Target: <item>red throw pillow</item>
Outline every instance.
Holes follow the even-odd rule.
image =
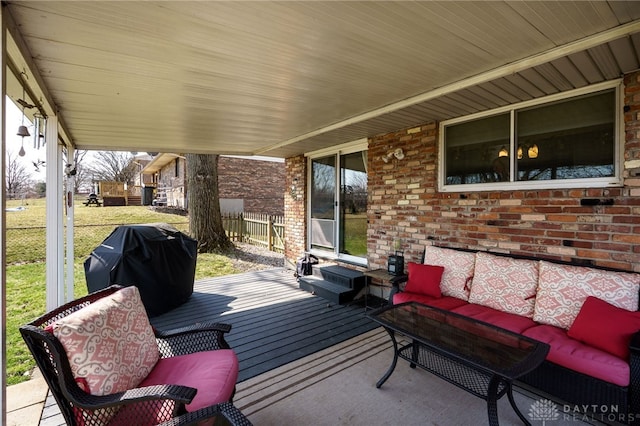
[[[568,336],[624,359],[629,359],[629,345],[631,336],[640,329],[640,312],[629,311],[612,305],[607,302],[590,295],[585,301],[572,325],[568,331]]]
[[[407,266],[408,268],[408,280],[406,285],[404,291],[408,292],[421,294],[434,297],[441,297],[440,282],[444,271],[444,267],[431,265],[418,264],[410,261]]]

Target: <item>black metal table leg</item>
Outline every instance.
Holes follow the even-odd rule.
[[[410,364],[410,368],[416,368],[419,352],[419,343],[414,339],[412,343],[412,361]]]
[[[522,413],[521,413],[516,404],[513,396],[512,383],[510,382],[506,382],[508,399],[513,409],[525,425],[530,426],[531,426],[531,424]]]
[[[384,375],[376,384],[376,388],[380,388],[384,382],[388,379],[393,372],[396,366],[398,358],[398,349],[397,342],[395,338],[394,331],[385,327],[384,328],[389,334],[391,338],[393,345],[393,349],[394,357],[391,365],[387,371]]]
[[[497,407],[498,393],[499,385],[501,381],[501,378],[495,375],[491,379],[488,387],[487,396],[487,405],[489,425],[492,426],[499,426]]]

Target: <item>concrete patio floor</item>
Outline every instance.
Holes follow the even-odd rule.
[[[7,387],[7,405],[6,422],[7,426],[16,426],[39,425],[48,392],[48,388],[39,370],[35,370],[33,378],[29,381]]]
[[[273,426],[287,424],[370,426],[387,425],[422,425],[455,426],[487,424],[486,402],[420,369],[411,369],[406,362],[399,362],[394,373],[381,389],[375,389],[375,383],[388,367],[393,354],[387,333],[379,328],[359,336],[239,383],[234,403],[255,426]],[[46,385],[41,377],[35,377],[30,381],[7,388],[8,411],[7,422],[8,426],[50,425],[46,420],[40,421],[47,394]],[[543,397],[516,388],[515,399],[520,411],[530,420],[532,425],[569,426],[600,425],[600,423],[587,418],[563,413],[558,404],[558,418],[542,420],[530,417],[530,408]],[[500,425],[513,426],[522,424],[505,397],[498,402]]]
[[[276,321],[289,323],[288,336],[301,327],[304,334],[330,343],[281,364],[273,364],[273,350],[250,369],[264,368],[255,376],[249,375],[238,383],[234,403],[256,426],[289,424],[328,425],[425,425],[454,426],[487,424],[486,402],[421,369],[411,369],[406,362],[400,361],[394,373],[380,390],[375,388],[375,384],[388,368],[392,359],[392,346],[388,334],[379,327],[352,334],[348,338],[338,339],[339,322],[328,324],[331,334],[315,327],[311,333],[289,310],[289,304],[295,302],[307,322],[321,324],[319,313],[309,318],[309,312],[325,312],[337,318],[345,308],[329,306],[324,300],[300,290],[290,274],[282,268],[199,281],[195,289],[200,292],[182,312],[178,308],[167,317],[156,317],[155,321],[165,325],[191,321],[187,313],[203,319],[215,314],[235,325],[228,342],[241,353],[248,350],[243,340],[246,335],[260,329],[245,317],[256,317],[264,323],[271,314]],[[64,421],[40,373],[37,369],[30,381],[7,387],[7,426],[59,426]],[[501,425],[522,425],[505,397],[499,401],[498,410]],[[516,403],[526,418],[532,405],[543,397],[516,388]],[[598,424],[590,419],[562,416],[546,422],[550,426]],[[286,345],[297,352],[307,347],[316,348],[317,344],[304,339],[298,343]],[[345,317],[348,325],[361,322],[363,311],[359,307],[356,314]],[[225,302],[220,308],[213,307],[220,298]],[[253,362],[253,357],[245,360],[245,368]],[[533,425],[545,423],[531,418]],[[320,299],[320,311],[316,306],[316,299]]]

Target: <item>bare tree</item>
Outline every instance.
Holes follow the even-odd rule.
[[[86,150],[76,150],[74,153],[75,175],[75,192],[77,193],[81,190],[86,189],[91,186],[91,174],[89,170],[91,166],[85,163],[85,157],[89,151]]]
[[[206,252],[225,251],[233,248],[233,244],[227,236],[223,227],[219,201],[218,182],[218,155],[192,154],[186,154],[189,218],[190,232],[192,237],[198,240],[198,252]]]
[[[7,151],[6,178],[6,184],[7,198],[14,199],[16,194],[27,192],[31,183],[32,176],[18,160],[18,156],[14,156],[11,151]]]
[[[110,151],[99,151],[94,154],[95,160],[92,164],[87,166],[86,172],[90,175],[93,180],[111,181],[124,182],[131,185],[137,172],[137,168],[133,161],[134,156],[130,152]]]

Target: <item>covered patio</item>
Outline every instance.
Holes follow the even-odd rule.
[[[2,100],[30,105],[23,110],[30,121],[39,121],[34,141],[46,151],[47,193],[47,309],[52,309],[73,298],[73,243],[73,229],[74,151],[79,149],[270,156],[284,158],[287,170],[285,193],[286,229],[285,256],[291,264],[303,251],[316,250],[329,260],[362,269],[384,267],[397,238],[404,240],[407,261],[418,259],[424,246],[436,240],[452,245],[576,261],[638,272],[638,199],[640,195],[639,100],[640,68],[640,3],[611,1],[573,2],[504,1],[490,2],[215,2],[7,1],[2,3]],[[516,167],[512,162],[507,183],[504,169],[496,176],[506,180],[477,189],[467,186],[445,187],[445,156],[457,159],[455,149],[446,154],[443,123],[490,116],[497,111],[513,120],[519,109],[592,95],[605,90],[610,96],[611,131],[607,132],[609,160],[606,179],[525,182],[524,188],[513,178]],[[338,218],[329,225],[329,246],[314,242],[313,166],[327,164],[326,159],[358,162],[358,171],[366,176],[367,194],[337,180],[326,206]],[[358,253],[344,248],[339,196],[348,189],[366,204],[360,213],[365,227]],[[491,147],[500,158],[521,156],[515,135]],[[6,423],[6,387],[2,385],[0,423]],[[465,180],[463,162],[452,161],[451,172]],[[6,272],[2,269],[2,313],[6,312]],[[576,119],[568,126],[591,127],[593,121]],[[588,143],[577,151],[600,154]],[[477,169],[479,156],[473,156],[469,167]],[[3,131],[2,154],[9,148]],[[538,158],[537,146],[529,159]]]
[[[280,268],[197,281],[193,295],[187,303],[151,321],[158,328],[182,327],[203,321],[217,321],[233,324],[227,340],[240,359],[240,376],[234,403],[254,425],[310,424],[315,425],[414,425],[435,424],[442,425],[481,424],[486,421],[486,406],[485,402],[422,370],[409,368],[407,363],[399,365],[392,379],[381,389],[375,389],[375,383],[388,367],[393,357],[389,335],[366,317],[362,305],[340,306],[328,304],[326,300],[300,290],[291,272]],[[43,380],[37,378],[28,383],[8,387],[9,410],[7,425],[38,424],[42,426],[59,426],[65,423]],[[545,397],[517,387],[516,400],[525,416],[534,402]],[[522,424],[504,397],[499,404],[500,425]],[[559,425],[598,424],[591,419],[571,413],[565,413],[553,423]]]

